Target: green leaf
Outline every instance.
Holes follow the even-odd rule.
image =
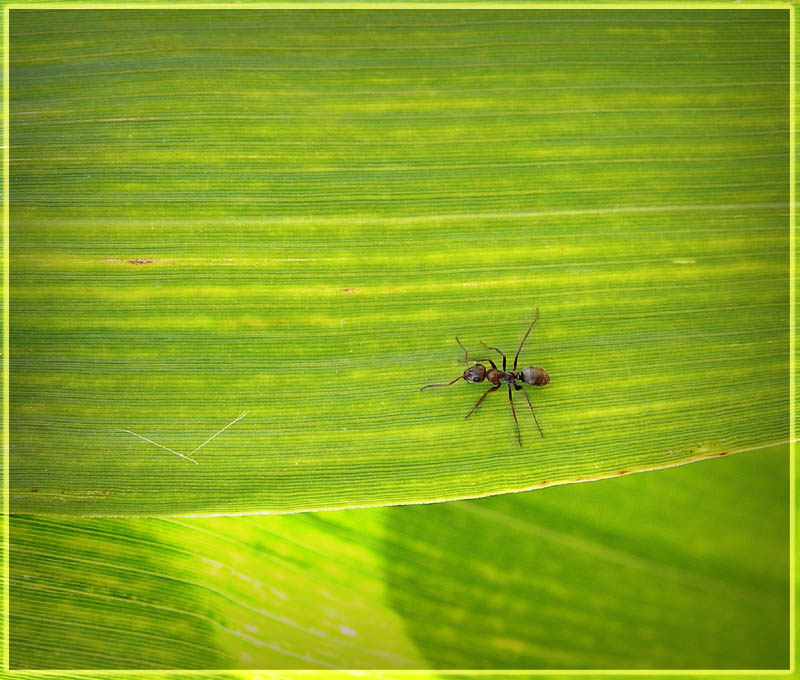
[[[776,669],[788,667],[789,617],[789,453],[785,447],[646,475],[470,501],[423,506],[262,517],[170,519],[13,517],[11,530],[11,669],[329,668],[594,669]]]
[[[649,470],[788,440],[788,13],[772,11],[272,11],[11,11],[11,505],[14,512],[92,515],[171,515],[294,511],[425,502],[480,496]],[[549,386],[529,389],[544,439],[519,393],[520,448],[504,390],[492,395],[465,421],[486,383],[419,392],[424,384],[450,381],[464,370],[456,334],[476,357],[483,341],[513,355],[537,308],[541,314],[520,359],[550,371]],[[247,415],[195,454],[196,465],[172,453],[187,454],[245,411]]]

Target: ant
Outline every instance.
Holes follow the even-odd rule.
[[[475,362],[473,366],[469,366],[461,376],[446,384],[434,384],[421,387],[420,391],[433,387],[443,387],[452,385],[461,379],[471,383],[478,383],[486,380],[494,385],[487,389],[464,419],[469,418],[490,392],[498,390],[502,384],[507,385],[510,406],[516,427],[519,445],[522,447],[520,429],[514,407],[512,395],[514,391],[522,390],[524,385],[535,386],[544,386],[549,383],[550,378],[546,370],[538,366],[528,366],[517,373],[517,361],[523,346],[534,325],[538,319],[539,313],[538,307],[535,317],[523,337],[514,359],[512,371],[506,371],[507,357],[501,350],[495,347],[490,347],[481,342],[486,348],[498,352],[502,357],[502,371],[498,369],[492,359],[470,359],[468,351],[456,336],[456,341],[465,353],[465,363]],[[527,392],[523,390],[523,394],[529,406],[538,430],[543,438],[543,434]],[[481,362],[488,362],[492,368],[487,370]],[[517,384],[518,380],[524,384]]]

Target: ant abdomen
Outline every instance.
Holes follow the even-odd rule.
[[[549,384],[550,378],[546,370],[538,366],[526,366],[518,377],[526,384],[536,386],[543,386]]]

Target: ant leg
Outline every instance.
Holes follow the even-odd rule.
[[[497,367],[491,358],[483,358],[481,359],[473,359],[470,361],[477,362],[488,362],[491,366],[493,369],[497,370]]]
[[[500,386],[499,384],[492,387],[486,390],[486,391],[471,410],[465,417],[467,420],[482,402],[489,393],[498,390]]]
[[[513,370],[516,371],[517,365],[517,361],[523,346],[531,330],[538,319],[539,313],[538,307],[536,310],[536,315],[534,319],[525,334],[516,353],[514,361]]]
[[[512,392],[512,388],[510,382],[508,385],[508,392],[511,409],[517,432],[519,445],[522,447],[520,430],[518,422],[513,403]]]
[[[481,340],[481,344],[485,347],[489,349],[491,349],[499,353],[503,358],[503,370],[505,373],[506,369],[506,356],[502,351],[495,347],[490,347],[483,342]]]
[[[523,388],[523,393],[527,401],[535,421],[537,428],[540,433],[540,435],[543,439],[543,433],[538,423],[533,406],[526,392]]]

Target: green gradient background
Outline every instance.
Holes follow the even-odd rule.
[[[788,666],[789,614],[788,450],[780,448],[613,480],[445,504],[265,517],[185,519],[61,519],[19,516],[11,520],[11,658],[13,668],[470,668],[779,668]]]
[[[530,305],[550,301],[542,351],[565,383],[593,358],[613,368],[587,395],[600,464],[619,470],[618,432],[635,439],[637,419],[608,423],[625,358],[657,355],[663,363],[697,352],[688,372],[653,371],[642,382],[666,381],[653,394],[686,415],[683,421],[664,410],[645,443],[665,450],[678,435],[697,448],[693,430],[707,420],[753,444],[786,439],[786,198],[785,25],[766,11],[752,27],[742,15],[706,14],[713,29],[675,46],[675,13],[637,29],[629,12],[625,31],[604,46],[607,70],[592,69],[598,50],[588,26],[574,58],[534,105],[556,107],[542,124],[550,136],[534,165],[516,145],[513,110],[483,120],[468,108],[498,105],[451,95],[459,116],[428,112],[416,124],[395,122],[378,169],[347,166],[347,142],[327,152],[313,106],[341,109],[339,133],[385,137],[387,116],[380,101],[334,99],[344,79],[321,98],[313,80],[284,82],[308,91],[296,131],[319,145],[284,145],[294,103],[265,123],[249,72],[217,77],[240,96],[204,98],[210,110],[190,110],[208,67],[248,33],[245,17],[189,13],[174,24],[119,11],[114,20],[50,18],[46,31],[27,25],[28,97],[44,109],[17,108],[12,130],[12,349],[21,361],[12,365],[12,465],[18,510],[92,512],[111,490],[133,509],[146,489],[160,492],[150,509],[190,511],[214,493],[240,510],[263,507],[261,472],[274,464],[229,455],[266,437],[310,455],[318,474],[292,477],[276,496],[289,507],[308,479],[320,480],[327,452],[364,444],[364,420],[377,419],[381,446],[363,455],[415,454],[397,418],[416,404],[417,375],[396,360],[405,350],[426,375],[452,364],[452,327],[506,347],[518,337]],[[270,517],[195,519],[87,519],[24,514],[11,518],[11,663],[14,668],[782,668],[788,663],[788,468],[786,447],[621,479],[441,505]],[[193,445],[186,426],[213,433],[220,411],[237,415],[259,394],[272,392],[276,378],[294,385],[274,406],[298,417],[275,421],[271,433],[254,416],[206,457],[200,470],[239,475],[240,484],[187,483],[185,470],[153,449],[137,469],[109,471],[109,428],[138,413],[183,450]],[[544,448],[516,449],[505,404],[495,403],[466,442],[460,416],[473,400],[457,392],[432,398],[427,416],[486,477],[541,464]],[[399,293],[420,253],[411,249],[412,234],[426,233],[432,249],[428,273],[511,280],[492,299],[498,322],[483,314],[484,291],[411,299]],[[602,295],[579,285],[580,276],[668,278],[687,246],[699,260],[714,261],[723,281],[688,271],[604,317]],[[602,211],[558,217],[552,234],[573,260],[531,290],[512,284],[540,254],[533,240],[514,252],[521,232],[532,239],[549,225],[520,215],[540,206],[542,195],[550,209]],[[372,404],[322,381],[330,358],[355,349],[371,361],[344,360],[335,386],[380,373],[395,389],[380,387]],[[345,341],[329,320],[353,300],[333,297],[357,280],[377,296]],[[447,460],[425,471],[431,449],[422,451],[400,493],[449,489]],[[269,274],[269,303],[247,259],[260,240],[288,244]],[[419,88],[442,94],[440,78],[419,79],[425,63],[382,53],[376,56]],[[541,393],[547,427],[563,431],[575,418],[572,402]],[[344,243],[386,256],[351,270],[325,263]],[[655,37],[693,55],[689,65],[635,57]],[[345,481],[372,492],[356,454],[326,485],[334,500]],[[621,89],[591,95],[619,112],[581,110],[575,93],[610,78]],[[614,213],[619,206],[719,205],[720,213],[687,210],[657,215]],[[412,217],[441,210],[473,216],[420,233]],[[721,90],[678,92],[671,111],[669,83],[712,81],[723,74],[731,80]],[[264,310],[285,342],[268,358],[259,342]],[[639,163],[656,150],[691,156],[700,148],[714,157],[696,162]],[[101,46],[112,54],[82,64],[82,77],[70,82],[69,60]],[[185,40],[161,72],[147,61],[178,34]],[[614,356],[618,329],[643,342],[638,354]],[[167,265],[118,271],[127,259],[153,254]],[[563,143],[574,128],[607,140],[604,146]],[[73,34],[51,54],[37,53],[49,31]],[[609,251],[587,250],[574,238],[604,232]],[[473,246],[489,233],[499,250],[480,263]],[[109,77],[130,86],[129,97],[102,98]],[[634,112],[642,80],[652,85],[650,107]],[[312,426],[338,418],[352,434],[321,432]],[[654,237],[665,228],[689,234],[686,242],[664,243]],[[142,126],[126,120],[142,105],[154,116]],[[240,268],[207,260],[221,246]],[[409,168],[399,167],[391,149],[412,149]],[[437,66],[440,75],[464,58],[457,49]],[[447,36],[451,17],[431,12],[428,17]],[[61,484],[84,479],[87,485],[62,499]],[[689,303],[687,312],[677,330],[664,322]],[[42,470],[51,464],[62,476],[46,487]],[[330,340],[322,357],[308,330]],[[563,442],[549,464],[569,465]],[[463,478],[479,487],[485,480],[468,466]],[[358,220],[364,210],[398,221]],[[287,219],[262,229],[262,213]],[[219,41],[218,51],[201,49],[208,35]],[[153,394],[170,415],[152,414]],[[553,13],[550,30],[570,32]],[[294,263],[312,251],[322,263]],[[315,300],[319,281],[334,292]],[[474,215],[507,212],[499,222]],[[235,353],[219,338],[238,337]],[[429,152],[431,138],[448,153]],[[512,73],[517,51],[504,56]],[[229,312],[213,311],[223,297]]]

